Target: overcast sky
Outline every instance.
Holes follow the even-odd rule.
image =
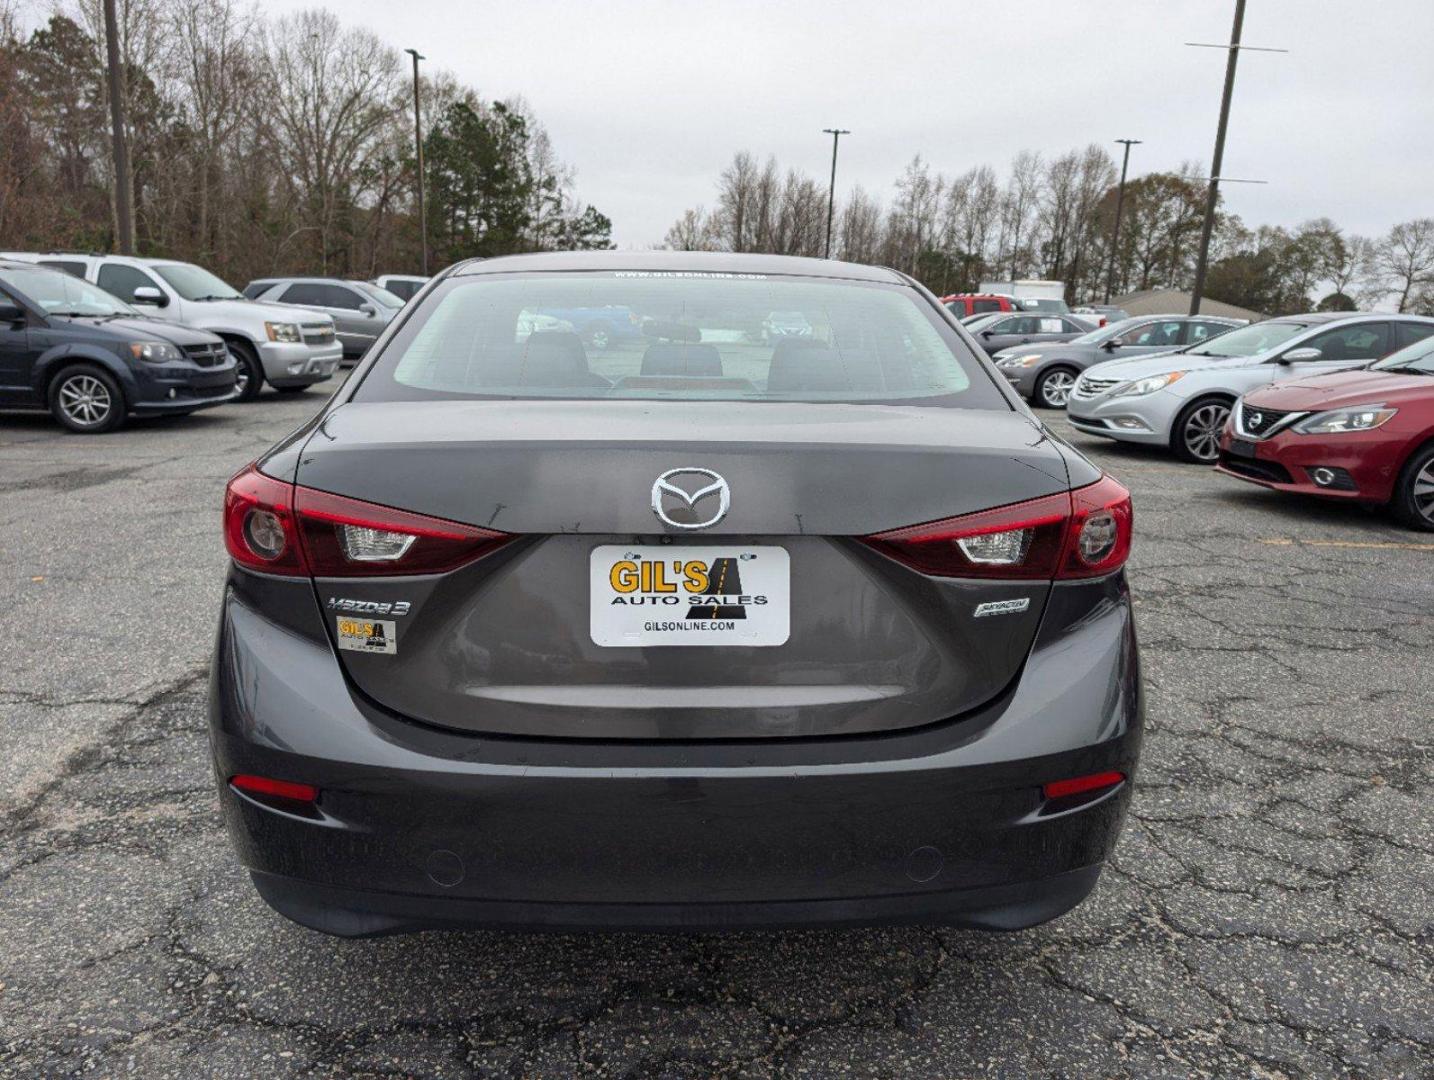
[[[883,197],[915,152],[948,174],[985,162],[1001,170],[1024,147],[1047,153],[1128,136],[1145,140],[1132,152],[1132,176],[1195,159],[1209,169],[1226,53],[1184,46],[1185,41],[1227,42],[1235,0],[1024,0],[1020,3],[733,0],[714,2],[504,0],[345,0],[327,5],[347,22],[366,26],[397,47],[413,47],[488,97],[524,96],[548,129],[559,155],[576,168],[578,194],[611,217],[620,247],[654,246],[686,206],[714,203],[714,181],[735,150],[746,149],[824,177],[830,165],[829,126],[853,130],[842,142],[837,190],[859,183]],[[1245,51],[1241,56],[1223,175],[1270,181],[1224,188],[1227,205],[1249,224],[1288,224],[1327,215],[1349,231],[1376,235],[1398,221],[1434,213],[1434,0],[1248,0],[1243,42],[1288,48],[1289,55]],[[299,0],[263,0],[263,9],[275,14],[313,5]]]

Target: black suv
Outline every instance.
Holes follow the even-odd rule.
[[[221,338],[203,331],[150,319],[105,291],[65,273],[25,263],[0,261],[0,407],[42,407],[73,432],[94,433],[113,431],[123,424],[128,414],[183,414],[235,399],[236,366]]]

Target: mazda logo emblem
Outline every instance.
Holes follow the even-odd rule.
[[[651,489],[651,504],[654,514],[666,525],[679,529],[702,529],[717,524],[726,516],[730,508],[731,491],[726,480],[713,470],[697,467],[682,467],[667,471],[657,478]]]

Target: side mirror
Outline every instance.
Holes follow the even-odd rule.
[[[0,324],[10,324],[22,323],[27,319],[24,310],[7,299],[0,301]]]
[[[376,316],[376,311],[372,306],[366,305],[362,305],[359,309],[360,313],[367,317],[372,318]]]
[[[1322,352],[1319,348],[1306,346],[1289,350],[1277,358],[1276,362],[1283,365],[1287,365],[1299,362],[1306,362],[1319,360],[1322,356]]]
[[[142,286],[135,289],[133,293],[133,303],[164,308],[169,304],[169,297],[156,287],[148,286]]]
[[[988,339],[993,336],[993,331],[989,329],[980,331],[981,337]]]
[[[1101,348],[1108,352],[1114,352],[1118,345],[1114,339],[1108,339],[1102,343]]]

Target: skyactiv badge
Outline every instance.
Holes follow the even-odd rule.
[[[368,653],[395,654],[397,649],[396,622],[384,620],[367,620],[340,616],[337,620],[337,641],[339,649]]]

